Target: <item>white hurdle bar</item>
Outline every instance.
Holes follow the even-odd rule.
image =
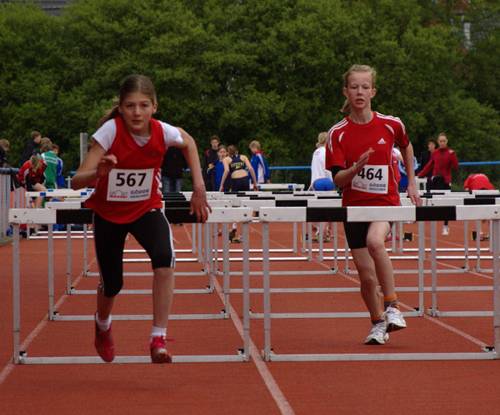
[[[35,209],[10,209],[9,214],[9,221],[14,228],[13,241],[13,363],[18,364],[93,364],[102,362],[99,357],[91,356],[49,357],[28,357],[27,352],[20,349],[21,311],[20,237],[19,227],[21,223],[50,225],[58,223],[89,223],[91,219],[91,213],[87,208],[79,211],[71,210]],[[234,355],[226,355],[174,356],[173,362],[240,362],[249,360],[250,322],[249,309],[250,305],[249,259],[248,253],[249,243],[249,223],[252,218],[252,210],[247,208],[214,208],[208,218],[207,223],[212,224],[220,223],[225,224],[237,222],[242,224],[243,238],[243,347],[238,349]],[[54,285],[54,268],[53,261],[49,257],[48,271],[49,307],[48,316],[49,320],[65,320],[84,321],[93,320],[94,316],[59,316],[55,308]],[[114,363],[139,363],[150,362],[150,356],[121,356],[116,359]],[[169,320],[207,319],[211,316],[220,319],[220,315],[209,315],[183,314],[169,316]],[[116,320],[148,320],[153,317],[148,315],[126,316],[114,316]],[[184,209],[182,220],[185,224],[196,219],[187,216]],[[226,308],[221,315],[228,318],[229,304],[225,304]],[[48,243],[53,245],[53,239],[49,238]],[[224,281],[224,287],[229,285],[229,281]],[[53,228],[49,225],[49,235]],[[175,211],[169,213],[175,216]]]
[[[264,287],[263,292],[264,314],[264,358],[268,361],[345,361],[388,360],[487,360],[499,358],[500,344],[500,206],[483,205],[479,208],[475,206],[437,207],[352,207],[331,209],[317,208],[263,208],[260,212],[260,218],[263,223],[263,236],[264,258],[263,265]],[[275,353],[272,347],[271,334],[271,322],[274,315],[271,310],[270,263],[268,259],[269,237],[269,223],[302,221],[303,222],[338,221],[361,222],[384,221],[419,221],[419,230],[423,230],[423,221],[432,221],[435,229],[435,220],[476,220],[487,219],[493,222],[492,232],[493,244],[493,299],[494,303],[493,318],[494,344],[492,348],[478,353],[415,353],[311,354],[283,354]],[[368,313],[331,313],[330,317],[361,317]],[[420,309],[418,315],[422,315],[423,291],[419,295]],[[311,313],[306,317],[313,318],[323,317],[322,313]],[[419,271],[419,285],[423,286],[423,273]],[[297,317],[292,314],[280,316],[284,318],[292,318]],[[434,274],[433,289],[437,280]],[[420,241],[419,248],[423,250],[423,245]],[[432,260],[434,269],[436,260]],[[423,262],[419,261],[419,269]]]

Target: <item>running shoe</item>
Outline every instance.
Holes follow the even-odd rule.
[[[385,319],[387,326],[387,332],[390,332],[403,329],[407,327],[405,320],[401,312],[398,308],[389,306],[385,312]]]
[[[95,348],[99,356],[106,362],[113,362],[115,355],[114,348],[114,344],[111,329],[111,325],[107,331],[103,331],[99,329],[95,321],[95,343],[94,341]]]
[[[152,363],[172,363],[172,357],[168,352],[166,346],[166,338],[163,336],[156,336],[151,339],[150,346],[150,351]]]
[[[385,321],[382,321],[376,324],[373,324],[369,334],[365,340],[365,344],[370,345],[382,345],[386,343],[389,339],[389,335],[387,332],[387,325]]]

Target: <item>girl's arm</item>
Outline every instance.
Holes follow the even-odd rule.
[[[225,180],[226,180],[228,175],[229,175],[229,163],[228,157],[227,157],[223,159],[224,171],[221,181],[219,189],[218,188],[219,192],[222,192],[224,188]]]
[[[407,175],[408,184],[407,189],[408,196],[411,200],[413,204],[417,206],[421,205],[419,193],[416,186],[413,161],[414,159],[414,154],[411,142],[406,148],[402,148],[400,149],[402,157],[404,162],[405,168]]]
[[[375,151],[371,148],[361,155],[357,162],[347,169],[343,169],[336,173],[333,179],[337,187],[342,188],[349,184],[352,180],[361,170],[367,163],[369,158],[370,154]]]
[[[96,179],[105,176],[117,163],[117,159],[115,155],[105,155],[106,151],[99,143],[94,142],[81,165],[74,176],[71,181],[71,188],[77,190],[92,185]]]
[[[208,219],[208,214],[211,210],[206,198],[206,190],[201,171],[201,167],[197,147],[195,141],[187,132],[180,128],[178,128],[183,139],[183,144],[178,145],[182,152],[191,172],[193,185],[193,193],[191,197],[191,209],[190,213],[196,215],[198,221],[204,222]]]
[[[258,186],[256,177],[255,172],[251,164],[246,156],[241,156],[241,158],[244,162],[251,176],[252,180],[254,184],[254,190],[257,190]]]

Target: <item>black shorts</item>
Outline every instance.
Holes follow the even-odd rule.
[[[354,249],[365,248],[367,245],[366,241],[369,228],[371,222],[344,222],[344,229],[347,241],[350,249]]]
[[[231,178],[231,190],[232,192],[245,191],[250,191],[249,178],[250,177],[246,176],[244,177],[235,179]]]
[[[161,209],[155,209],[146,213],[134,222],[125,224],[118,224],[105,220],[94,212],[94,238],[96,254],[101,276],[101,280],[105,296],[110,297],[118,294],[123,285],[123,253],[128,233],[132,234],[139,243],[146,251],[151,260],[152,269],[165,267],[173,268],[175,264],[175,256],[170,226],[164,214]]]
[[[344,222],[344,229],[347,241],[350,249],[358,249],[367,247],[367,236],[371,222]],[[391,229],[393,222],[389,222],[388,222]]]

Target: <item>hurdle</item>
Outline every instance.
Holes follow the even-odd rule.
[[[104,363],[98,356],[76,356],[62,357],[54,356],[28,357],[27,351],[20,350],[21,311],[20,306],[21,289],[20,256],[20,237],[19,228],[21,223],[50,225],[55,224],[84,223],[91,223],[92,217],[92,211],[88,209],[75,210],[33,209],[10,209],[9,214],[9,221],[14,229],[13,240],[13,363],[18,364],[87,364]],[[250,319],[249,312],[250,299],[249,294],[250,287],[248,254],[249,242],[249,225],[252,215],[252,210],[244,208],[214,208],[208,218],[208,224],[219,223],[225,224],[235,222],[241,223],[243,228],[243,247],[244,251],[243,268],[243,348],[237,348],[235,355],[202,355],[198,356],[182,355],[172,357],[174,363],[189,362],[240,362],[249,360]],[[49,258],[48,271],[49,310],[48,315],[49,320],[64,320],[85,321],[92,320],[94,316],[67,316],[61,319],[54,307],[54,264]],[[166,209],[170,222],[194,223],[197,219],[189,213],[189,209],[180,209],[170,210]],[[145,363],[150,362],[150,356],[118,356],[113,363]],[[115,316],[115,320],[131,319],[136,320],[150,320],[153,316]],[[169,320],[185,320],[193,318],[198,319],[197,315],[170,315]],[[224,283],[224,297],[228,299],[227,292],[229,272]],[[228,317],[229,304],[227,304],[223,314],[224,318]],[[229,261],[224,267],[229,271]],[[207,319],[206,316],[199,319]]]
[[[263,237],[262,241],[264,249],[263,273],[264,279],[263,287],[264,321],[264,358],[268,361],[360,361],[383,360],[490,360],[499,358],[498,352],[500,348],[500,207],[495,205],[474,206],[459,205],[459,206],[412,207],[358,207],[336,208],[290,208],[286,209],[268,208],[261,208],[260,217],[263,222]],[[493,317],[494,346],[480,352],[438,353],[405,353],[311,354],[280,354],[275,352],[272,347],[271,334],[271,322],[273,318],[297,318],[296,314],[290,313],[280,315],[271,313],[270,263],[267,258],[269,245],[269,223],[294,221],[311,222],[329,221],[333,222],[344,221],[358,222],[373,221],[418,221],[421,230],[424,221],[431,221],[434,225],[431,229],[435,233],[435,222],[441,220],[480,220],[483,219],[493,220],[493,272],[494,276],[493,295],[494,308]],[[352,318],[368,316],[368,313],[308,313],[306,318]],[[414,316],[422,316],[423,310],[423,290],[419,295],[419,311],[408,314]],[[422,287],[423,282],[422,263],[419,263],[419,286]],[[433,290],[436,283],[435,274],[433,278]],[[423,249],[423,244],[420,240],[418,248]],[[435,269],[435,260],[432,260],[433,269]]]

